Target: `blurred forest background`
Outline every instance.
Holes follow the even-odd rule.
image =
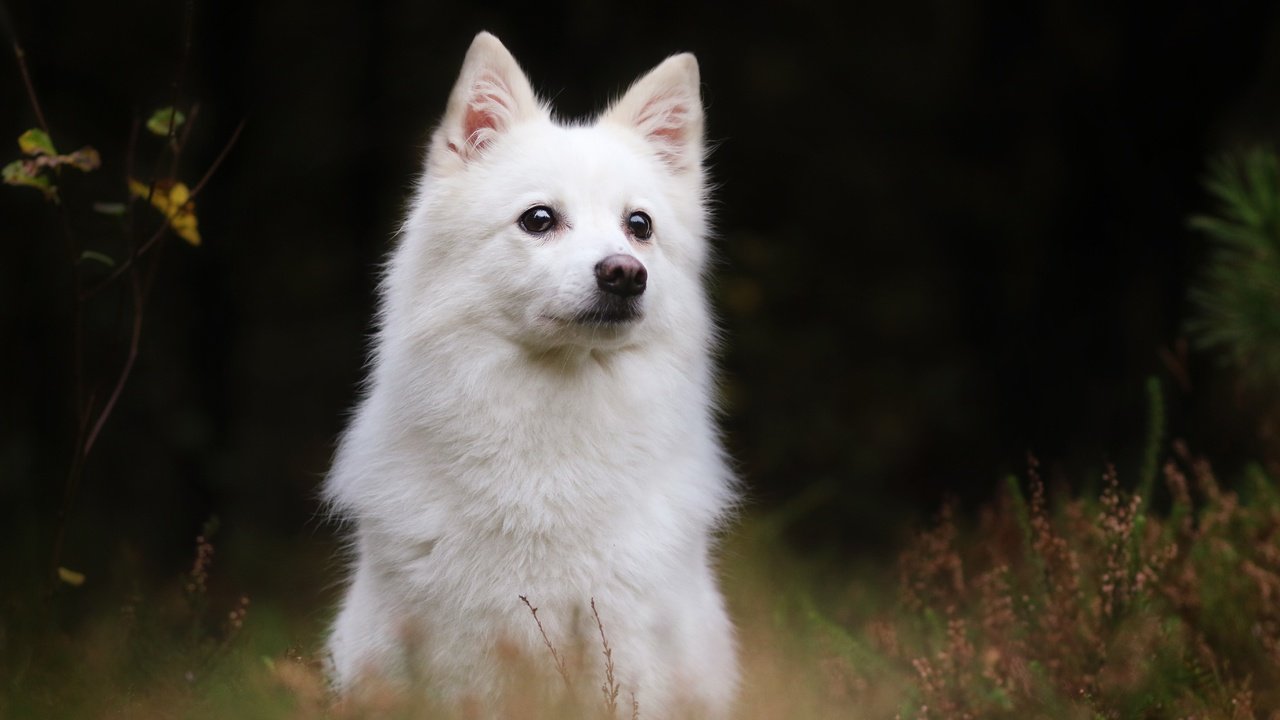
[[[184,3],[5,0],[4,41],[19,40],[58,148],[93,146],[102,153],[102,169],[66,183],[65,202],[122,201],[131,124],[172,101],[174,77],[183,74],[179,108],[199,106],[178,176],[193,185],[244,121],[244,131],[197,201],[202,246],[169,239],[147,309],[137,366],[87,465],[69,519],[63,562],[90,577],[171,577],[189,567],[192,539],[212,514],[219,518],[229,584],[251,590],[277,582],[281,562],[309,581],[291,592],[310,610],[337,579],[332,528],[317,518],[317,489],[362,374],[379,263],[389,249],[425,144],[473,34],[484,28],[500,36],[563,115],[588,115],[668,53],[693,50],[701,62],[718,207],[714,296],[726,335],[722,359],[727,439],[757,511],[789,513],[788,540],[805,553],[874,555],[950,494],[968,505],[987,500],[1033,450],[1049,478],[1097,476],[1108,460],[1132,478],[1146,431],[1146,378],[1162,379],[1168,429],[1227,469],[1264,456],[1268,441],[1257,432],[1260,398],[1242,391],[1214,357],[1184,347],[1189,291],[1209,248],[1186,218],[1214,207],[1202,184],[1208,157],[1276,138],[1280,124],[1280,6],[1270,2],[1169,2],[1153,12],[1134,3],[1010,2],[699,4],[198,1],[184,54]],[[58,213],[35,190],[0,186],[0,309],[4,319],[0,371],[0,584],[38,582],[45,570],[75,432],[72,392],[71,276]],[[108,309],[88,317],[92,381],[108,385],[126,349],[115,338],[119,293],[94,299]],[[15,62],[0,60],[0,139],[37,125]],[[72,217],[87,246],[119,258],[121,247],[93,240],[96,221]],[[142,137],[139,156],[153,157],[161,140]]]

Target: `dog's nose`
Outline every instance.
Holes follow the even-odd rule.
[[[595,270],[598,286],[602,291],[623,297],[630,297],[642,294],[645,290],[647,279],[647,271],[639,260],[629,255],[615,254],[605,258],[596,265]]]

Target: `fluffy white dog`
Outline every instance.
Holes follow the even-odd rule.
[[[345,692],[367,677],[426,687],[446,700],[491,708],[508,688],[511,650],[530,659],[552,689],[563,683],[546,643],[556,646],[570,684],[598,694],[605,679],[593,599],[610,646],[621,708],[629,710],[633,695],[646,719],[684,713],[721,718],[729,713],[738,677],[733,634],[713,568],[714,537],[734,499],[734,482],[722,455],[713,413],[713,327],[702,282],[707,263],[703,122],[697,62],[689,53],[670,57],[634,84],[613,106],[589,125],[555,122],[504,45],[482,32],[472,43],[426,157],[425,169],[382,285],[380,321],[366,393],[343,437],[325,490],[353,530],[354,571],[329,641],[335,682]],[[570,647],[593,648],[574,664]],[[536,623],[520,596],[539,609]]]

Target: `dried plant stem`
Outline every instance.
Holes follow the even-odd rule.
[[[557,670],[565,684],[566,688],[570,686],[570,678],[564,662],[560,655],[547,635],[543,625],[538,617],[538,608],[534,607],[525,595],[518,595],[519,599],[523,602],[530,611],[537,626],[542,638],[552,657],[556,666]]]
[[[616,714],[617,706],[617,699],[620,689],[615,677],[611,646],[608,641],[593,597],[590,602],[590,606],[599,631],[605,660],[605,680],[601,687],[606,707],[611,718]],[[637,708],[633,697],[633,715]]]
[[[13,43],[13,49],[30,103],[39,125],[46,134],[50,133],[49,127],[42,110],[25,60],[25,52],[16,39]]]
[[[92,428],[86,438],[81,453],[85,458],[89,455],[107,420],[114,409],[135,365],[138,353],[143,315],[143,307],[144,299],[141,285],[136,273],[130,273],[130,286],[134,308],[129,345],[126,357],[111,393],[99,414]]]
[[[229,154],[237,142],[248,121],[242,119],[226,143],[204,174],[190,190],[189,197],[193,201]]]

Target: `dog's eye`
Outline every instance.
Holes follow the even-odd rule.
[[[645,213],[641,211],[637,211],[630,214],[627,220],[627,226],[632,235],[639,240],[647,240],[653,235],[652,222],[649,216]]]
[[[537,206],[524,212],[517,222],[521,229],[528,233],[536,235],[544,234],[556,227],[557,221],[555,213],[549,208],[545,206]]]

